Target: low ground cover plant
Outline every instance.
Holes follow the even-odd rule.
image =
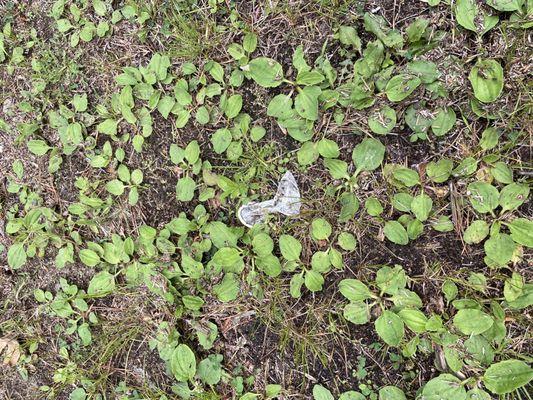
[[[244,1],[228,0],[61,0],[0,3],[0,360],[1,399],[213,399],[416,400],[530,399],[532,378],[530,320],[533,292],[530,269],[533,232],[531,198],[531,63],[529,51],[533,4],[530,0],[415,0],[408,2],[381,0]],[[302,196],[299,215],[268,214],[251,228],[240,223],[237,213],[241,206],[274,198],[279,180],[290,170]]]

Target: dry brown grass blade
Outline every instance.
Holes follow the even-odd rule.
[[[2,337],[4,338],[0,338],[0,355],[5,351],[3,360],[2,365],[7,366],[15,366],[20,358],[21,355],[19,343],[15,340],[11,339],[7,337]]]

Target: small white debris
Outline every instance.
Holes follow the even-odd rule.
[[[261,202],[251,202],[240,207],[237,213],[240,222],[247,227],[251,227],[256,224],[262,222],[267,214],[278,213],[289,216],[297,215],[300,213],[301,203],[300,192],[295,178],[291,172],[287,171],[283,176],[279,182],[276,194],[273,199]]]

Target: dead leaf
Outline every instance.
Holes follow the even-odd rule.
[[[21,355],[19,343],[15,340],[5,337],[0,339],[0,356],[4,351],[4,357],[2,365],[7,366],[15,366],[20,358]]]

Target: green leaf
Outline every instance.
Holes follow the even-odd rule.
[[[383,211],[383,207],[379,201],[378,199],[371,197],[365,201],[365,208],[367,212],[370,216],[379,216]]]
[[[82,249],[79,253],[80,261],[81,259],[82,263],[88,266],[93,267],[97,265],[101,262],[100,256],[94,251],[90,249]]]
[[[281,119],[286,119],[292,116],[293,112],[292,108],[293,104],[292,98],[284,94],[278,94],[270,101],[267,110],[267,115],[273,117]]]
[[[427,195],[425,193],[421,193],[413,198],[411,205],[411,210],[416,217],[421,223],[427,220],[432,209],[433,203],[432,199]]]
[[[482,333],[488,330],[492,327],[494,320],[487,314],[480,310],[474,309],[460,309],[454,317],[453,322],[456,328],[464,334],[467,335],[477,335]]]
[[[94,276],[89,283],[87,293],[91,296],[97,297],[101,297],[113,292],[115,289],[115,280],[114,276],[107,271],[101,271]]]
[[[186,202],[191,201],[194,197],[194,193],[196,185],[195,181],[190,177],[186,176],[178,180],[176,187],[176,195],[178,201]]]
[[[66,19],[58,19],[56,22],[57,28],[60,33],[63,33],[68,31],[73,28],[73,27],[69,20],[65,18]]]
[[[390,29],[386,20],[381,16],[375,15],[368,12],[364,14],[364,25],[366,30],[376,35],[387,47],[391,47],[399,49],[403,46],[403,39],[399,31],[394,29]]]
[[[338,237],[338,243],[341,248],[346,251],[353,251],[356,249],[357,245],[357,241],[354,235],[348,232],[341,232]]]
[[[467,157],[454,169],[452,171],[453,176],[458,177],[462,177],[471,175],[476,172],[477,168],[478,161],[475,158],[471,157]]]
[[[421,308],[423,304],[421,299],[416,293],[404,288],[401,288],[392,296],[390,300],[392,300],[395,306],[399,308]]]
[[[403,226],[399,222],[395,221],[386,222],[383,230],[384,234],[387,238],[389,240],[394,243],[401,245],[407,245],[409,241],[408,237],[407,232]]]
[[[347,222],[352,219],[355,215],[359,208],[359,201],[354,194],[349,192],[345,192],[340,196],[339,201],[342,207],[340,213],[338,217],[338,221],[342,223]]]
[[[168,56],[162,56],[156,52],[152,57],[148,66],[148,67],[156,76],[159,81],[164,81],[167,77],[167,71],[171,64],[170,60]]]
[[[529,220],[525,218],[515,218],[512,222],[508,224],[512,239],[517,243],[532,248],[533,246],[533,220]]]
[[[498,206],[499,202],[499,194],[497,189],[493,186],[485,182],[481,182],[477,181],[479,182],[474,182],[468,185],[468,192],[469,198],[473,208],[477,211],[481,213],[487,213],[491,212]]]
[[[209,122],[210,118],[209,110],[204,106],[202,106],[197,109],[195,116],[196,121],[200,124],[203,125],[207,124]]]
[[[429,84],[437,80],[440,74],[437,68],[436,64],[430,61],[420,60],[415,60],[409,62],[406,67],[407,71],[416,76],[420,78],[421,82],[425,84]]]
[[[143,181],[143,173],[140,169],[136,169],[132,171],[131,176],[131,183],[135,185],[140,185]]]
[[[316,86],[309,86],[300,90],[295,99],[295,108],[299,115],[303,118],[309,120],[314,121],[318,119],[318,98],[321,93],[321,89]]]
[[[433,119],[431,111],[425,108],[423,103],[418,103],[418,102],[409,106],[406,111],[404,119],[408,126],[417,134],[421,134],[421,137],[425,138],[427,137],[427,133],[432,123]]]
[[[27,255],[23,243],[14,243],[9,249],[7,255],[8,263],[9,267],[15,270],[20,268],[25,264],[27,260]]]
[[[302,71],[298,73],[296,81],[297,84],[306,86],[317,85],[323,82],[325,78],[321,73],[315,70],[311,71]]]
[[[170,96],[163,96],[159,101],[157,107],[157,109],[163,117],[165,119],[167,119],[176,102],[175,98]]]
[[[409,329],[416,333],[422,333],[426,331],[426,327],[427,317],[420,310],[405,309],[398,312],[398,314],[405,324]]]
[[[426,30],[430,22],[428,19],[422,18],[416,18],[406,29],[407,36],[410,43],[414,43],[419,41],[422,37]]]
[[[456,284],[452,281],[451,280],[447,280],[443,283],[442,288],[442,290],[448,303],[455,299],[457,297],[458,293],[458,288]]]
[[[407,400],[405,395],[403,391],[400,389],[394,386],[384,386],[386,387],[382,387],[379,391],[379,400]]]
[[[528,200],[530,189],[529,185],[523,184],[511,183],[503,188],[500,193],[499,203],[502,208],[502,213],[507,211],[514,210],[521,206],[525,202]]]
[[[82,388],[76,388],[71,392],[69,396],[69,400],[85,400],[87,399],[87,395],[86,391]]]
[[[393,197],[392,202],[392,206],[397,210],[403,212],[410,212],[411,210],[411,206],[413,199],[413,195],[412,197],[409,193],[399,192],[401,193],[396,193]]]
[[[172,163],[176,164],[176,165],[181,163],[184,161],[185,157],[185,150],[175,144],[171,144],[169,151],[169,155]]]
[[[180,382],[186,382],[193,379],[196,373],[196,358],[193,352],[187,345],[183,344],[179,344],[172,353],[170,360],[170,368],[175,378]]]
[[[85,94],[79,95],[75,95],[72,100],[71,102],[76,112],[86,112],[88,103],[87,98],[87,94],[83,93]]]
[[[242,108],[243,100],[241,95],[237,94],[229,97],[226,104],[225,109],[225,114],[227,118],[232,119],[236,117],[240,112]]]
[[[79,38],[85,42],[89,42],[93,39],[96,29],[95,25],[91,22],[87,22],[82,28],[79,32]]]
[[[303,72],[308,72],[312,69],[311,68],[307,63],[305,59],[304,50],[302,45],[299,45],[295,50],[292,57],[292,63],[294,67],[295,67],[299,74]]]
[[[513,173],[511,168],[504,162],[495,162],[490,169],[491,174],[497,182],[504,184],[509,184],[513,183]]]
[[[512,277],[505,280],[504,287],[504,294],[505,300],[509,303],[513,302],[519,298],[523,294],[524,286],[524,280],[522,276],[517,272],[513,272]]]
[[[524,0],[486,0],[487,4],[499,11],[505,12],[520,11],[522,7],[524,4]]]
[[[260,57],[252,60],[244,69],[249,71],[251,78],[259,85],[266,88],[277,87],[282,83],[284,78],[282,66],[276,61],[270,58],[264,57]]]
[[[108,135],[113,136],[111,135],[116,135],[117,131],[118,123],[116,120],[112,119],[106,119],[97,126],[98,133],[99,132]]]
[[[380,289],[382,293],[386,293],[391,295],[395,295],[402,289],[406,287],[407,281],[407,277],[402,267],[397,264],[393,269],[389,266],[384,266],[379,269],[376,275],[375,283]]]
[[[224,267],[230,267],[242,261],[242,257],[238,249],[229,247],[223,247],[218,250],[214,255],[212,259],[212,262],[217,265]]]
[[[321,385],[318,384],[313,386],[313,400],[334,400],[334,398],[330,391]]]
[[[316,240],[324,240],[328,239],[332,232],[332,228],[329,222],[323,218],[319,218],[312,221],[311,227],[311,233],[312,237]]]
[[[224,69],[218,62],[210,61],[207,64],[207,68],[209,73],[213,78],[215,80],[218,82],[223,83],[224,81]]]
[[[489,232],[489,225],[485,221],[481,220],[474,220],[468,227],[465,231],[463,235],[464,241],[468,244],[476,244],[481,242],[488,236]]]
[[[418,238],[423,232],[424,228],[424,226],[420,220],[418,219],[413,219],[408,222],[407,226],[407,230],[408,236],[410,240],[414,240]]]
[[[503,89],[504,80],[503,75],[503,70],[498,61],[489,59],[485,60],[479,59],[475,66],[472,69],[469,75],[469,79],[473,88],[475,97],[480,101],[484,103],[489,103],[495,101],[500,95]]]
[[[472,356],[476,361],[478,361],[484,365],[489,365],[493,362],[494,358],[494,351],[491,345],[488,340],[484,337],[480,335],[475,335],[466,340],[464,344],[466,349]]]
[[[284,234],[280,236],[279,241],[280,252],[284,258],[288,261],[298,261],[302,250],[302,245],[297,239],[292,236]]]
[[[92,2],[95,13],[100,16],[104,16],[107,12],[107,8],[106,3],[102,0],[93,0]]]
[[[371,171],[377,169],[381,164],[384,158],[385,150],[385,146],[378,140],[371,138],[366,138],[355,147],[352,154],[352,158],[357,167],[356,174],[361,171]]]
[[[393,170],[393,177],[408,187],[411,187],[415,185],[420,183],[420,178],[418,172],[409,168],[401,167]]]
[[[506,360],[492,365],[484,372],[483,379],[485,386],[493,393],[502,395],[501,394],[511,393],[517,389],[526,385],[533,379],[533,369],[521,360],[512,360]]]
[[[405,74],[399,74],[390,79],[386,85],[385,92],[389,101],[395,102],[399,102],[403,100],[409,96],[421,83],[421,79],[413,75]]]
[[[441,216],[436,220],[432,221],[432,228],[437,231],[440,232],[450,232],[454,230],[454,226],[453,222],[450,218],[449,216]]]
[[[280,393],[281,393],[282,387],[281,385],[275,384],[267,384],[265,388],[265,395],[268,399],[273,398],[277,398]]]
[[[232,135],[230,130],[226,128],[221,128],[216,131],[211,137],[211,142],[213,146],[215,153],[220,154],[226,150],[230,144],[232,140]]]
[[[375,328],[378,334],[384,342],[390,346],[395,347],[399,346],[404,336],[404,324],[401,318],[397,315],[391,311],[385,310],[379,318],[375,322]]]
[[[181,266],[186,276],[194,279],[198,279],[202,276],[204,269],[203,264],[195,260],[187,254],[182,254],[181,261]]]
[[[481,389],[477,388],[470,390],[467,393],[467,400],[492,400],[491,396],[488,393]]]
[[[369,128],[375,133],[384,135],[392,131],[395,126],[397,122],[397,118],[396,113],[394,109],[388,106],[383,106],[381,109],[377,110],[369,116],[368,121]]]
[[[352,302],[348,304],[343,308],[343,315],[346,320],[350,322],[359,325],[367,324],[370,318],[370,313],[369,306],[364,302]]]
[[[348,164],[342,160],[336,159],[324,159],[324,165],[328,170],[333,179],[349,179],[348,170]]]
[[[306,270],[305,275],[304,282],[306,287],[312,292],[316,292],[322,290],[322,287],[324,283],[324,279],[322,275],[318,272],[314,270]]]
[[[304,282],[303,274],[301,273],[293,275],[290,281],[290,290],[289,290],[291,297],[296,298],[302,297],[301,296],[301,287],[303,286]]]
[[[348,46],[352,46],[353,48],[359,52],[361,51],[361,40],[356,31],[354,27],[348,26],[343,26],[345,25],[339,27],[338,35],[339,41],[343,44]]]
[[[331,266],[331,265],[328,253],[323,251],[318,251],[313,254],[313,255],[311,259],[311,268],[316,271],[321,273],[325,273],[329,271]]]
[[[243,39],[243,48],[249,53],[253,53],[257,47],[258,39],[256,34],[252,33],[246,33]]]
[[[511,236],[509,235],[500,233],[492,236],[485,242],[484,247],[486,255],[490,260],[494,262],[499,266],[504,266],[508,264],[511,260],[513,256],[516,246]]]
[[[119,196],[123,194],[125,189],[123,182],[117,179],[114,179],[106,184],[106,190],[110,193],[114,195]]]
[[[92,342],[92,337],[88,323],[83,323],[78,327],[77,332],[82,342],[83,347],[84,346],[89,346]]]
[[[223,356],[219,354],[210,354],[207,358],[201,361],[198,365],[198,370],[197,372],[198,376],[202,382],[208,385],[217,385],[220,381],[222,377],[222,368],[221,363],[223,359]]]
[[[253,126],[250,131],[250,137],[253,142],[257,142],[263,138],[266,134],[266,129],[261,126]]]
[[[192,102],[192,97],[187,90],[187,89],[186,85],[185,87],[181,86],[177,83],[175,87],[174,88],[174,94],[177,101],[181,106],[185,107],[191,104]]]
[[[38,156],[42,156],[48,152],[51,148],[44,140],[30,140],[27,142],[27,146],[29,150],[29,151]]]
[[[484,150],[490,150],[494,148],[498,143],[499,138],[500,134],[498,130],[493,127],[489,127],[483,131],[481,139],[479,143],[480,147]]]
[[[239,285],[239,281],[234,273],[226,273],[222,281],[218,284],[213,287],[213,292],[221,302],[228,302],[236,299],[239,293],[240,288]]]
[[[69,242],[66,246],[61,248],[55,258],[55,263],[57,268],[64,268],[67,264],[68,263],[74,263],[74,252],[73,245]]]
[[[188,122],[190,118],[190,112],[191,111],[183,109],[185,110],[178,110],[176,114],[177,115],[176,122],[176,127],[179,128],[183,128]],[[209,118],[209,114],[207,117]]]
[[[0,63],[6,60],[6,54],[5,47],[3,39],[4,38],[1,34],[0,37]],[[3,124],[3,119],[1,123],[0,121],[0,128]]]
[[[329,158],[335,158],[339,157],[340,153],[339,147],[337,143],[331,139],[323,138],[317,144],[317,149],[319,153],[322,157]]]
[[[476,4],[475,0],[457,0],[455,7],[455,15],[458,23],[465,28],[472,31],[476,32],[478,31],[477,27],[475,23],[475,19],[478,13],[478,8]]]
[[[259,270],[263,272],[270,277],[276,277],[280,275],[282,271],[281,264],[279,258],[272,254],[267,255],[256,258],[256,264]]]
[[[422,397],[426,400],[440,400],[444,399],[463,400],[467,399],[466,391],[460,380],[451,374],[442,374],[435,378],[434,378],[427,382],[422,391]]]
[[[533,305],[533,284],[529,283],[526,283],[520,296],[515,300],[511,302],[508,302],[509,307],[515,310],[522,310],[527,308]],[[501,329],[503,334],[505,334],[505,330]],[[503,322],[499,322],[500,325],[503,325]],[[499,335],[502,337],[504,336]]]
[[[436,136],[443,136],[451,130],[455,124],[457,119],[456,114],[453,109],[449,107],[439,108],[436,111],[436,115],[431,124],[431,128],[433,132]]]
[[[365,400],[366,398],[364,395],[359,392],[352,391],[348,391],[343,393],[342,393],[338,399],[339,400]]]
[[[367,285],[360,281],[355,279],[343,279],[339,284],[339,290],[342,295],[349,300],[355,302],[362,301],[374,297]]]
[[[497,16],[492,16],[487,14],[478,8],[476,0],[457,0],[455,4],[455,16],[459,24],[464,27],[464,28],[482,35],[494,27],[498,23],[499,19]]]

